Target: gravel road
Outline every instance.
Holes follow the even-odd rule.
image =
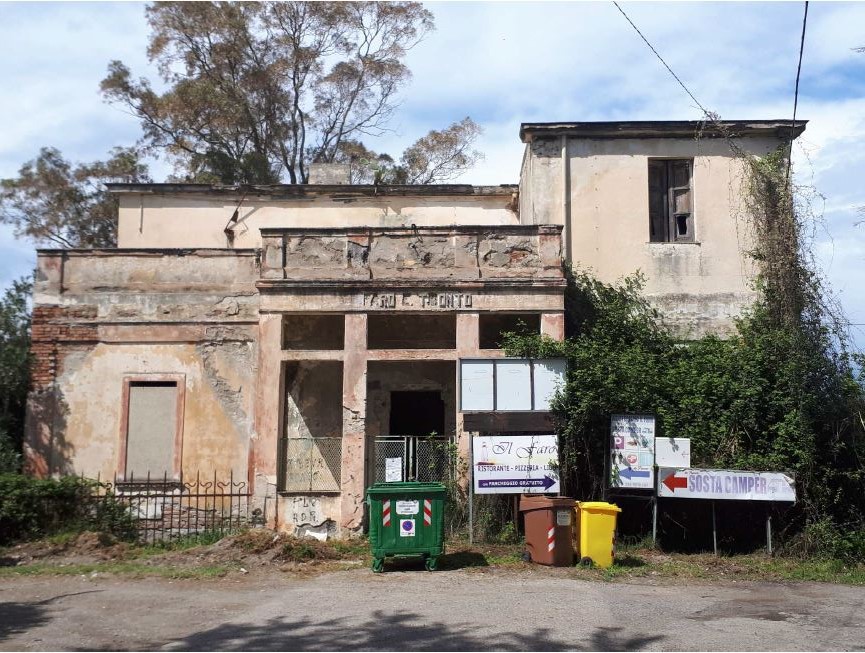
[[[25,577],[0,579],[0,650],[143,649],[173,650],[270,649],[305,650],[830,650],[865,648],[865,588],[820,584],[733,583],[723,584],[670,584],[585,582],[543,571],[397,571],[375,576],[366,568],[302,578],[281,573],[238,575],[212,580],[131,579],[120,577]]]

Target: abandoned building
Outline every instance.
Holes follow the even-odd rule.
[[[422,475],[430,432],[467,453],[471,434],[460,409],[458,363],[463,358],[500,358],[499,335],[520,325],[560,340],[564,337],[565,260],[610,282],[641,269],[646,278],[646,293],[681,337],[730,332],[734,317],[753,299],[747,235],[738,204],[740,170],[724,138],[711,127],[698,122],[523,123],[519,134],[526,146],[518,185],[347,186],[342,166],[319,166],[308,185],[235,187],[189,184],[112,184],[119,203],[117,249],[39,251],[32,326],[34,372],[28,408],[27,463],[39,475],[75,473],[95,477],[179,479],[199,471],[248,480],[258,503],[274,498],[268,518],[276,527],[339,534],[361,528],[365,487],[382,476],[387,447],[396,442],[409,457],[414,478]],[[742,148],[759,155],[768,153],[805,128],[786,121],[729,122]]]

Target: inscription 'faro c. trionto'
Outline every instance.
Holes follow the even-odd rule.
[[[469,308],[473,306],[473,294],[445,292],[441,293],[433,292],[431,293],[364,293],[363,298],[363,304],[365,308],[393,310],[400,308],[450,310]]]

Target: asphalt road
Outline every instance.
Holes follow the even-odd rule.
[[[327,650],[828,650],[865,648],[865,588],[818,584],[737,583],[688,585],[585,582],[542,571],[399,571],[377,575],[359,569],[301,578],[276,572],[209,580],[132,579],[117,577],[24,577],[0,579],[0,650],[141,649],[184,650],[252,649]]]

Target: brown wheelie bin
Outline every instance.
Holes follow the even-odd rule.
[[[518,509],[524,516],[526,545],[532,561],[540,564],[556,566],[572,566],[574,561],[574,553],[572,543],[573,514],[575,503],[575,499],[564,497],[549,497],[533,495],[522,495]]]

